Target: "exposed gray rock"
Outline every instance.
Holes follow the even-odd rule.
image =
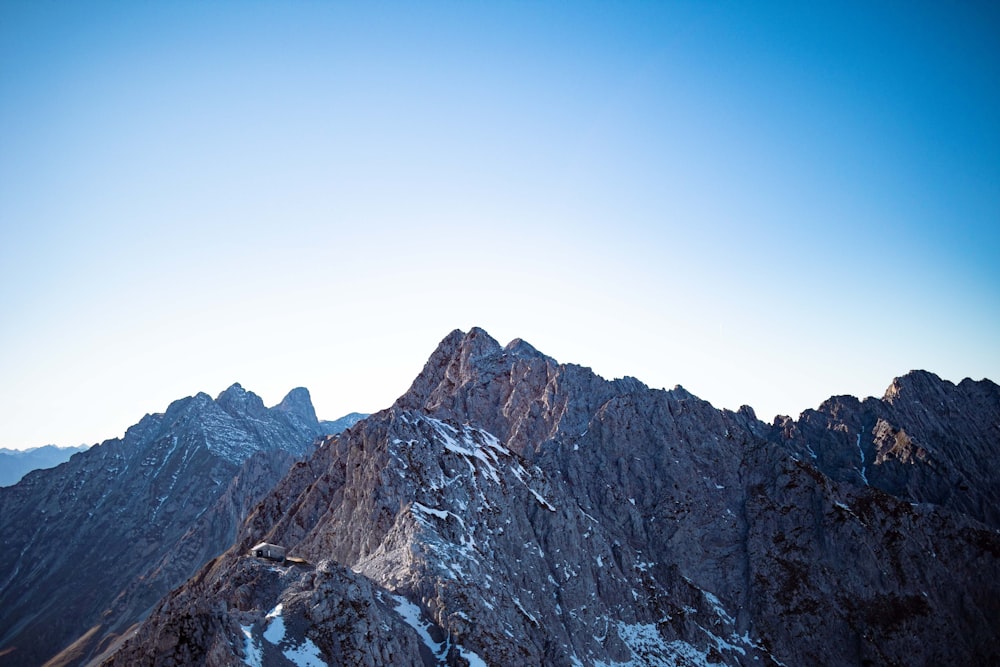
[[[184,605],[162,604],[111,659],[115,665],[145,661],[179,637],[192,605],[216,604],[202,613],[203,647],[221,647],[216,658],[197,658],[196,665],[247,659],[249,645],[280,661],[265,636],[281,602],[289,648],[312,643],[327,664],[353,664],[372,659],[354,625],[369,629],[375,645],[392,646],[382,664],[601,665],[807,664],[860,665],[994,664],[1000,661],[1000,539],[987,508],[995,492],[996,456],[978,457],[981,472],[969,471],[975,453],[996,451],[996,386],[989,382],[948,385],[927,373],[897,380],[882,402],[837,398],[795,420],[761,424],[750,408],[721,412],[683,389],[651,390],[632,378],[607,382],[583,367],[559,364],[520,340],[502,347],[482,330],[446,336],[408,392],[387,409],[324,441],[307,461],[299,462],[250,514],[231,550],[172,596]],[[309,562],[325,564],[315,573],[264,566],[245,555],[260,540],[281,544]],[[272,578],[235,585],[261,568]],[[956,474],[972,483],[944,492]]]
[[[584,367],[559,364],[518,338],[503,348],[482,329],[474,328],[467,335],[456,330],[442,341],[408,391],[394,405],[399,408],[423,411],[437,416],[475,424],[492,433],[513,450],[530,457],[549,440],[557,436],[570,437],[585,431],[592,415],[611,398],[645,387],[632,377],[608,382]]]
[[[796,421],[786,418],[776,420],[770,437],[835,480],[876,487],[898,498],[911,502],[935,504],[967,515],[1000,530],[1000,470],[993,462],[1000,460],[1000,387],[988,380],[977,382],[967,379],[957,386],[925,371],[915,371],[894,380],[881,400],[872,398],[861,401],[848,395],[831,398],[815,410],[808,410]]]
[[[197,568],[229,546],[250,507],[281,478],[295,460],[309,450],[320,430],[305,390],[295,390],[276,408],[266,409],[258,397],[235,384],[214,400],[205,393],[173,402],[163,414],[147,415],[120,439],[109,440],[82,453],[54,469],[33,473],[13,487],[0,489],[0,646],[5,665],[38,665],[86,634],[59,662],[72,665],[144,616],[165,593],[191,576]]]
[[[107,665],[289,665],[303,664],[303,657],[321,657],[334,664],[374,667],[385,665],[422,667],[425,657],[433,660],[417,633],[396,610],[400,602],[376,589],[367,579],[326,560],[317,566],[273,565],[247,556],[235,556],[207,565],[191,582],[167,596],[157,607],[153,618],[171,618],[170,624],[144,624],[104,660]]]

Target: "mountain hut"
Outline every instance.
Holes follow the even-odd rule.
[[[270,560],[279,561],[284,561],[286,556],[286,548],[265,542],[261,542],[252,548],[250,552],[253,556]]]

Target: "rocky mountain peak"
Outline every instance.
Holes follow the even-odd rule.
[[[1000,471],[982,462],[997,460],[1000,450],[1000,387],[988,380],[977,382],[966,380],[956,385],[928,371],[915,370],[894,379],[882,399],[868,398],[862,401],[852,396],[835,396],[823,402],[816,410],[805,410],[797,421],[786,418],[775,421],[771,437],[834,480],[871,486],[910,503],[930,504],[961,513],[995,528],[1000,527]]]
[[[147,414],[120,439],[106,440],[53,469],[36,471],[16,485],[0,489],[0,532],[3,536],[0,563],[0,664],[39,665],[79,638],[57,664],[73,664],[99,646],[102,637],[116,635],[142,617],[160,597],[230,545],[240,522],[257,500],[277,482],[297,457],[311,450],[320,429],[305,389],[292,390],[279,407],[268,410],[257,396],[235,383],[214,400],[204,392],[172,402],[163,413]]]
[[[235,382],[220,393],[216,399],[219,402],[235,401],[244,400],[248,394],[252,394],[252,392],[248,392],[239,382]]]
[[[602,397],[610,384],[583,367],[561,365],[522,340],[516,339],[504,347],[482,329],[473,328],[468,334],[455,330],[441,342],[407,392],[396,401],[394,407],[404,410],[417,410],[462,423],[475,422],[508,442],[515,451],[522,452],[529,443],[535,449],[559,428],[571,393],[585,393],[593,386],[603,386],[598,392]],[[616,385],[610,393],[621,393],[629,389],[624,385]]]
[[[836,418],[840,418],[843,414],[856,412],[861,409],[861,401],[856,397],[849,395],[837,395],[829,398],[822,402],[817,412],[831,415]],[[810,413],[810,414],[817,411],[807,410],[802,414]]]
[[[946,390],[945,385],[955,386],[951,383],[943,380],[935,374],[924,370],[915,370],[894,379],[884,394],[883,400],[893,405],[900,400],[916,400],[931,399],[936,396],[940,396]]]
[[[476,347],[480,348],[486,353],[498,350],[501,346],[490,334],[480,327],[472,327],[463,340],[463,347],[471,348]]]
[[[164,413],[151,415],[155,417],[159,416],[168,421],[172,421],[177,419],[181,415],[188,412],[196,412],[210,405],[214,402],[211,396],[203,392],[200,392],[193,396],[186,397],[175,400],[170,403]]]
[[[395,402],[397,407],[407,408],[422,407],[435,400],[434,395],[450,392],[484,369],[485,360],[502,352],[500,344],[482,329],[475,327],[467,333],[457,329],[448,334],[439,344],[428,360],[423,369],[411,385],[407,392]]]
[[[222,399],[222,397],[227,395],[240,396],[244,395],[249,392],[241,386],[240,382],[235,382],[227,388],[222,392],[220,394],[218,398]]]
[[[311,423],[318,422],[314,407],[311,400],[311,396],[307,388],[302,387],[298,387],[291,390],[275,408],[282,412],[293,414]]]
[[[461,340],[452,357],[450,366],[454,369],[457,365],[458,373],[466,375],[478,371],[482,371],[494,359],[504,351],[500,343],[481,328],[473,327]]]
[[[515,338],[504,347],[503,351],[509,355],[521,357],[536,357],[543,356],[540,352],[529,343],[520,338]]]
[[[234,417],[257,416],[266,412],[266,408],[261,398],[252,392],[246,390],[237,382],[219,394],[215,401],[221,408]]]
[[[467,333],[456,329],[443,339],[429,359],[422,372],[415,381],[411,389],[428,384],[437,384],[450,377],[454,378],[488,370],[499,358],[549,359],[524,340],[517,338],[503,347],[489,333],[478,327],[474,327]]]

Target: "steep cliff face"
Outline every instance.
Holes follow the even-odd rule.
[[[941,505],[870,483],[881,463],[854,470],[826,437],[811,414],[769,428],[748,409],[721,412],[682,389],[652,391],[634,379],[607,382],[583,367],[559,364],[518,340],[503,348],[481,330],[448,335],[410,389],[394,406],[325,441],[308,460],[297,464],[251,513],[232,548],[160,604],[151,616],[107,658],[108,663],[292,664],[304,655],[326,664],[749,665],[753,664],[912,665],[993,663],[999,660],[1000,534],[970,511],[975,488],[957,489]],[[932,379],[890,414],[892,425],[935,447],[928,427],[948,422],[921,409],[941,383]],[[261,539],[283,545],[313,566],[267,563],[246,554]],[[985,446],[996,447],[993,417],[980,415],[947,427],[956,439],[973,430]],[[975,401],[954,397],[952,411],[989,410],[994,386],[976,384]],[[933,468],[911,485],[937,482]]]
[[[815,410],[806,411],[796,422],[788,418],[776,419],[770,438],[788,448],[833,479],[877,488],[908,502],[933,504],[967,515],[994,528],[1000,528],[1000,468],[994,463],[1000,459],[1000,387],[988,380],[974,381],[967,379],[955,385],[925,371],[915,371],[894,380],[882,399],[871,398],[861,401],[848,395],[831,398]]]
[[[142,617],[157,600],[230,545],[249,508],[282,477],[296,457],[307,453],[320,430],[305,390],[295,390],[280,406],[267,410],[257,396],[234,384],[214,400],[205,393],[176,401],[162,414],[147,415],[120,439],[110,440],[76,456],[55,469],[32,472],[16,486],[0,489],[0,646],[6,664],[38,665],[86,633],[62,662],[73,662],[93,650],[103,638],[117,634]]]
[[[408,391],[396,401],[395,407],[421,411],[441,417],[475,424],[494,434],[513,450],[531,458],[546,442],[561,434],[571,434],[583,432],[592,414],[614,396],[625,394],[643,386],[631,377],[609,383],[582,366],[562,365],[535,350],[529,343],[516,339],[503,348],[483,330],[474,327],[468,334],[455,330],[442,341]]]

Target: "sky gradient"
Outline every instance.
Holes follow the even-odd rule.
[[[803,411],[833,394],[880,395],[893,377],[919,367],[953,380],[1000,376],[1000,11],[985,3],[504,2],[378,3],[293,2],[51,3],[6,1],[0,9],[0,447],[93,443],[111,437],[177,398],[203,391],[215,395],[237,380],[272,405],[294,386],[308,386],[321,419],[385,408],[406,389],[440,339],[455,328],[483,327],[502,343],[519,336],[560,361],[586,364],[607,378],[632,375],[654,387],[682,386],[719,407],[753,406],[762,420]]]

